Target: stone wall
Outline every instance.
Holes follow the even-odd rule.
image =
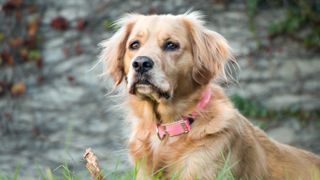
[[[269,49],[264,51],[257,51],[256,43],[248,27],[248,21],[245,10],[245,6],[239,2],[233,3],[229,6],[229,10],[224,10],[222,6],[205,0],[195,1],[169,0],[152,2],[148,1],[111,0],[107,1],[97,0],[45,0],[46,9],[42,19],[40,30],[44,40],[43,47],[44,66],[42,72],[45,80],[39,85],[37,81],[37,74],[32,73],[33,69],[29,64],[18,68],[24,73],[19,78],[27,84],[27,91],[25,96],[14,98],[9,95],[0,98],[1,125],[0,148],[0,171],[12,173],[17,163],[21,163],[21,169],[24,179],[38,177],[39,167],[43,172],[47,168],[56,169],[55,174],[61,169],[61,164],[67,162],[75,172],[82,173],[86,171],[81,159],[85,148],[92,147],[106,170],[112,171],[116,162],[120,162],[118,171],[123,171],[129,167],[126,154],[125,139],[126,135],[121,133],[124,126],[121,120],[122,113],[112,111],[122,106],[116,106],[112,96],[105,96],[111,85],[97,77],[102,71],[100,65],[90,71],[96,62],[99,50],[96,44],[112,35],[112,31],[106,31],[103,25],[104,20],[112,21],[117,19],[126,12],[160,12],[183,13],[192,7],[196,10],[201,10],[206,16],[208,27],[222,34],[230,43],[241,69],[237,83],[232,84],[226,88],[227,92],[258,100],[268,107],[273,108],[281,108],[289,106],[297,106],[307,109],[319,109],[319,96],[320,56],[307,50],[300,45],[287,39],[280,39],[270,44],[266,38],[262,38],[264,43],[269,45]],[[257,16],[257,26],[262,37],[266,36],[265,28],[269,21],[284,14],[282,10],[268,11]],[[70,23],[71,28],[65,31],[53,30],[50,26],[51,20],[58,16],[64,16]],[[294,136],[295,132],[301,133],[302,127],[294,119],[289,127],[291,139],[283,142],[292,143],[299,138]],[[319,135],[314,130],[306,129],[309,138],[303,139],[308,144],[294,143],[304,147],[309,147]],[[82,32],[73,28],[80,17],[88,20],[88,25]],[[0,74],[15,72],[9,68],[0,68]]]

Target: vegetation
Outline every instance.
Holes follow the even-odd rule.
[[[279,22],[272,23],[269,28],[269,31],[272,36],[276,36],[284,34],[292,37],[303,42],[307,46],[320,48],[320,5],[319,1],[314,1],[297,0],[289,2],[288,6],[285,19]],[[306,33],[300,37],[299,33],[306,30]]]
[[[271,109],[269,109],[257,101],[242,97],[238,95],[232,95],[231,99],[235,106],[241,113],[247,117],[257,118],[262,119],[281,119],[289,117],[295,117],[302,121],[311,120],[320,120],[320,110],[307,111],[302,109],[297,106],[293,106],[282,109],[277,110]]]
[[[85,177],[89,177],[89,175],[86,175],[81,173],[78,174],[74,172],[65,164],[60,166],[56,169],[55,170],[47,169],[44,171],[39,169],[38,174],[38,179],[47,180],[57,180],[61,179],[66,180],[79,180],[84,178]],[[13,175],[8,175],[1,172],[0,173],[0,180],[17,180],[23,177],[20,176],[20,165],[17,165],[15,172]]]
[[[271,23],[268,29],[270,37],[273,38],[283,35],[299,41],[303,43],[308,47],[312,47],[318,49],[320,48],[320,2],[316,0],[291,0],[293,1],[279,0],[268,1],[266,0],[246,0],[247,8],[247,12],[249,19],[249,26],[255,37],[257,41],[258,45],[261,45],[260,40],[257,35],[256,29],[254,23],[254,17],[258,14],[260,9],[276,7],[277,8],[284,8],[286,11],[286,15],[284,19],[277,20]]]
[[[66,163],[53,170],[47,168],[45,171],[41,170],[38,171],[38,179],[47,180],[61,180],[59,179],[68,180],[75,180],[88,179],[90,175],[85,169],[81,172],[75,173]],[[137,174],[139,166],[137,163],[132,169],[125,172],[119,172],[117,162],[115,168],[112,172],[106,173],[105,178],[103,179],[120,180],[129,180],[136,179]],[[222,153],[221,155],[223,162],[223,166],[219,171],[216,177],[217,180],[233,180],[235,179],[231,171],[232,166],[233,166],[230,162],[230,152],[225,157]],[[20,169],[20,165],[17,165],[15,171],[13,175],[6,175],[0,172],[0,180],[15,180],[19,179]],[[162,170],[159,170],[152,179],[155,180],[161,180],[161,174]],[[171,180],[178,179],[179,173],[172,175]]]
[[[0,73],[0,97],[5,95],[18,96],[24,95],[28,85],[20,79],[24,79],[27,74],[34,74],[35,80],[39,86],[46,79],[42,69],[44,64],[43,59],[43,52],[42,52],[44,40],[41,30],[42,24],[42,18],[45,12],[46,8],[45,6],[33,1],[11,0],[7,0],[0,4],[0,15],[1,19],[0,34],[0,71],[4,71],[6,69],[11,69],[13,73]],[[78,18],[72,27],[71,24],[65,17],[58,16],[51,19],[50,24],[51,29],[57,32],[61,32],[69,30],[85,31],[88,24],[88,20],[83,18]],[[65,56],[67,57],[71,55],[80,55],[83,51],[82,45],[77,41],[74,46],[62,47]],[[29,68],[25,68],[24,64],[33,64]]]
[[[31,1],[7,0],[3,2],[1,15],[5,17],[0,28],[0,69],[11,68],[14,70],[13,74],[5,75],[0,77],[0,97],[7,95],[16,96],[23,95],[27,89],[27,85],[21,80],[25,73],[19,74],[20,70],[19,67],[25,64],[34,64],[36,71],[36,81],[40,84],[45,79],[42,70],[43,66],[42,47],[44,40],[40,31],[41,22],[44,8],[37,5]],[[249,27],[253,33],[258,46],[261,47],[261,41],[254,23],[256,15],[263,9],[274,8],[285,8],[286,14],[283,19],[278,19],[270,23],[268,30],[271,39],[281,36],[289,37],[302,43],[306,46],[319,49],[320,47],[320,1],[316,0],[246,0],[247,12],[249,19]],[[320,110],[309,111],[305,111],[296,106],[278,110],[270,110],[257,101],[242,97],[238,95],[233,95],[231,99],[240,112],[248,117],[264,119],[280,119],[292,116],[304,121],[309,120],[318,120],[316,124],[320,126]],[[91,175],[85,170],[76,172],[66,163],[53,170],[39,168],[38,175],[38,179],[51,180],[60,179],[71,180],[88,178]],[[62,17],[54,17],[50,23],[50,27],[57,32],[70,30],[71,29],[81,31],[85,30],[89,22],[85,19],[78,19],[74,26],[66,19]],[[135,165],[130,171],[119,173],[116,167],[113,171],[106,173],[107,179],[135,179],[139,165]],[[234,179],[228,157],[226,157],[224,165],[216,179]],[[0,172],[0,180],[14,180],[22,178],[20,175],[21,170],[19,163],[13,172]],[[66,57],[73,54],[78,55],[82,53],[82,48],[78,43],[73,47],[62,47]],[[120,27],[112,26],[112,21],[106,18],[102,23],[106,30],[111,31]],[[6,112],[3,117],[11,117],[11,114]],[[71,82],[73,77],[67,77]],[[154,179],[161,179],[157,175]],[[162,175],[160,170],[158,175]]]

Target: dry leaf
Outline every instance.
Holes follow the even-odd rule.
[[[6,13],[9,13],[13,11],[18,9],[22,4],[22,0],[9,0],[3,4],[1,9]]]
[[[29,55],[28,49],[24,48],[23,48],[19,50],[19,54],[22,60],[26,60],[24,61],[28,60],[28,53]]]
[[[11,65],[15,64],[14,63],[14,61],[12,56],[8,51],[5,51],[1,52],[1,58],[4,64]]]
[[[87,162],[86,165],[86,167],[90,173],[93,179],[98,180],[102,180],[104,179],[98,163],[97,157],[95,155],[92,151],[91,148],[87,148],[83,157]]]
[[[75,77],[71,75],[67,76],[68,81],[70,82],[74,82],[75,81]]]
[[[15,37],[17,38],[11,38],[9,39],[9,43],[12,48],[16,48],[22,45],[23,41],[20,37]]]
[[[41,75],[37,76],[37,80],[36,78],[38,84],[42,84],[43,83],[45,79],[43,75]]]
[[[5,94],[6,87],[6,83],[4,81],[0,81],[0,96]]]
[[[39,136],[41,133],[40,129],[36,126],[34,126],[31,131],[32,131],[32,135],[35,137]]]
[[[64,47],[63,50],[65,57],[67,57],[69,55],[70,51],[71,50],[67,47]]]
[[[26,8],[29,13],[35,13],[39,10],[38,9],[37,5],[32,4],[28,4],[27,3]]]
[[[32,36],[34,37],[29,37],[25,39],[23,45],[27,48],[32,49],[36,49],[37,47],[37,41],[36,37]]]
[[[11,88],[11,94],[14,96],[18,96],[23,95],[26,91],[26,87],[24,83],[25,82],[18,82],[14,84],[13,84]]]
[[[76,54],[78,55],[82,54],[83,50],[82,47],[81,47],[79,42],[77,42],[74,50],[75,50]]]
[[[44,59],[41,58],[37,59],[35,63],[36,63],[36,66],[40,69],[44,68],[43,67],[43,60]]]
[[[50,25],[53,28],[59,30],[67,30],[69,26],[69,25],[68,21],[63,17],[59,16],[51,20]]]
[[[21,10],[17,10],[15,13],[16,18],[20,20],[22,18],[22,14]]]
[[[23,0],[9,0],[9,3],[13,4],[14,6],[19,7],[22,5]]]
[[[80,31],[81,31],[86,27],[88,23],[87,20],[86,20],[82,18],[81,18],[77,20],[76,29]]]
[[[36,35],[38,30],[39,20],[40,19],[36,18],[32,20],[28,23],[28,36],[31,36],[32,37]]]

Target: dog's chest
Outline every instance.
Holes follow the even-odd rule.
[[[166,161],[170,161],[170,158],[172,154],[176,153],[177,149],[176,147],[180,145],[181,147],[181,143],[179,143],[179,137],[169,137],[162,140],[159,139],[156,132],[156,129],[152,127],[144,129],[137,130],[136,128],[135,130],[131,135],[130,139],[129,140],[129,145],[130,153],[133,158],[137,160],[140,159],[146,159],[151,164],[154,166],[159,166],[156,164],[160,163],[162,164],[166,162]]]
[[[184,162],[187,158],[189,160],[188,151],[192,148],[189,143],[194,144],[187,140],[188,134],[183,134],[178,136],[170,137],[166,137],[162,140],[160,140],[157,134],[156,127],[154,123],[149,123],[145,120],[140,119],[136,118],[135,121],[132,121],[131,132],[129,140],[129,153],[135,164],[141,162],[146,163],[146,168],[145,168],[148,173],[152,174],[160,170],[162,174],[168,174],[175,169],[178,169],[178,166],[181,167],[181,164],[179,165],[176,163],[183,159]]]

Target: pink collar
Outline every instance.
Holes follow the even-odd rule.
[[[156,127],[157,134],[160,140],[161,140],[166,136],[164,135],[169,135],[170,137],[175,136],[176,136],[187,133],[191,130],[191,124],[197,115],[198,115],[197,110],[198,110],[200,110],[204,109],[209,102],[209,101],[211,97],[211,90],[212,89],[208,88],[206,90],[202,92],[201,99],[198,103],[196,107],[196,110],[192,112],[193,113],[186,117],[182,117],[182,119],[178,121],[171,123],[162,124],[158,124]]]

